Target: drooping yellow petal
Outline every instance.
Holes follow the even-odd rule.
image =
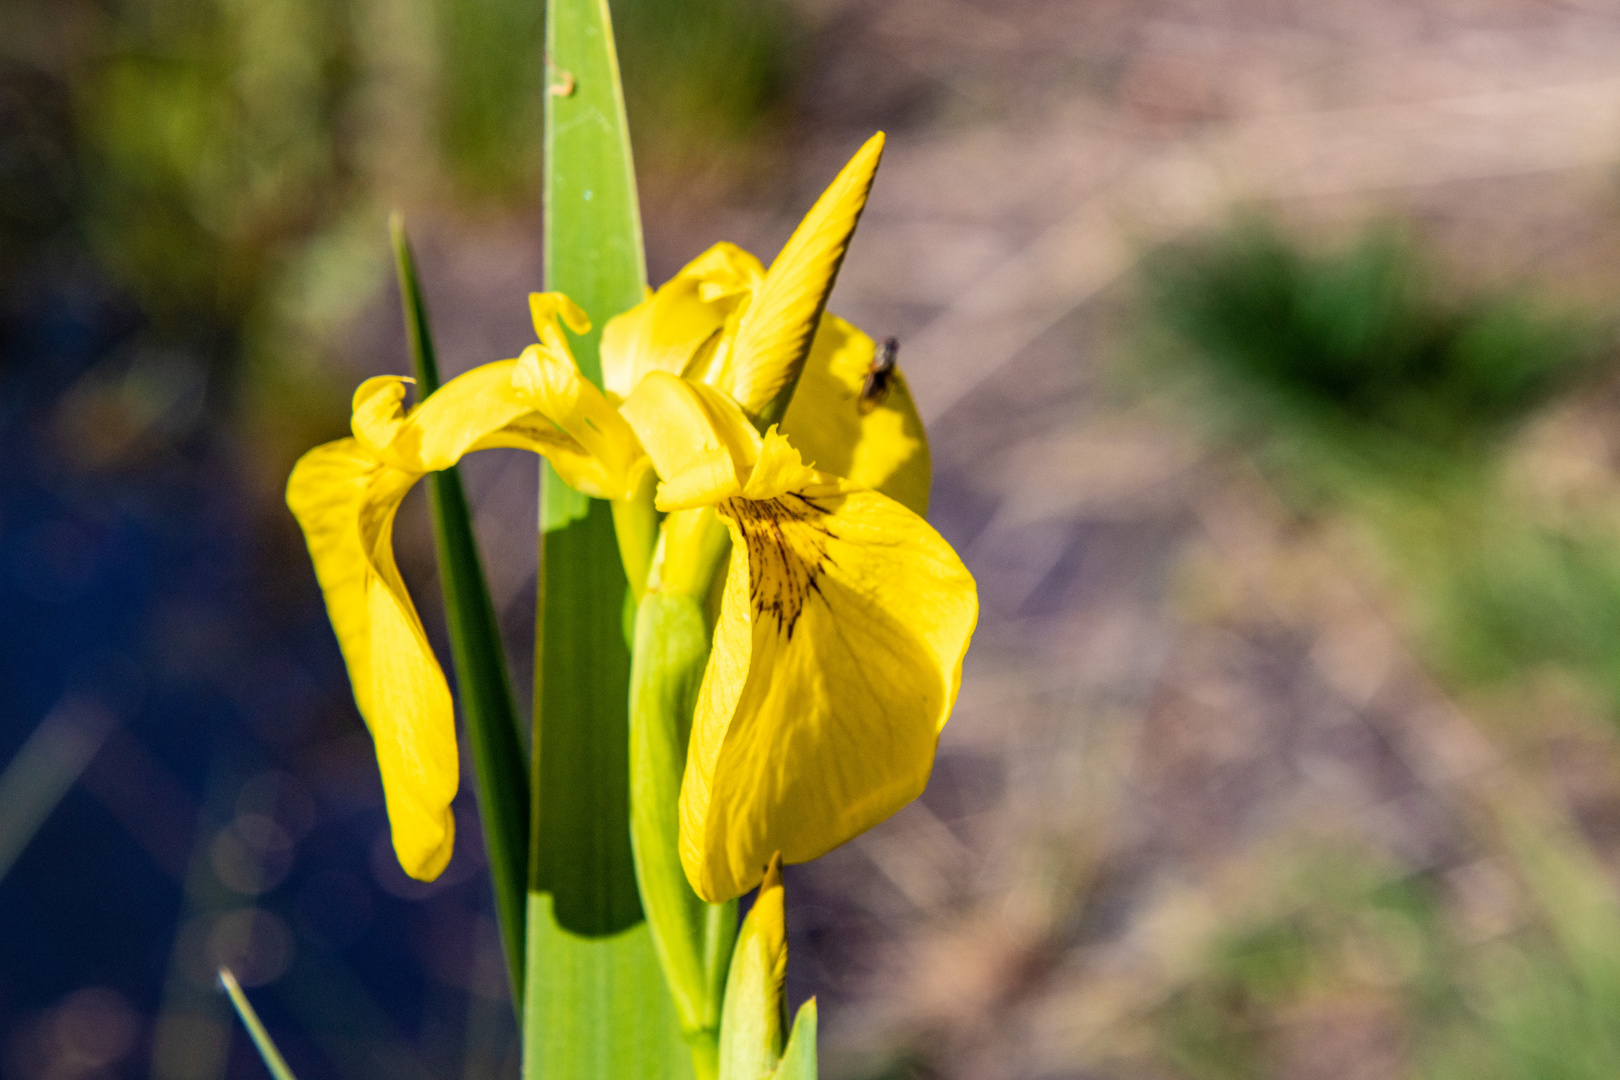
[[[386,453],[417,471],[433,471],[450,467],[468,452],[501,447],[527,450],[546,456],[567,484],[596,498],[620,498],[641,454],[630,429],[615,416],[602,416],[602,410],[612,411],[568,359],[560,363],[536,346],[532,357],[536,369],[544,362],[546,373],[524,370],[525,359],[498,361],[475,368],[450,381],[409,414]],[[556,411],[592,440],[588,448],[539,408]],[[581,405],[578,383],[583,383],[595,396]],[[593,416],[607,426],[605,431],[592,425]]]
[[[459,771],[450,695],[393,560],[390,533],[395,511],[417,476],[382,464],[355,438],[318,446],[299,460],[288,483],[287,501],[302,527],[359,707],[376,745],[395,849],[404,869],[413,876],[429,881],[441,872],[453,848],[454,823],[449,807],[458,787]]]
[[[846,321],[829,313],[823,316],[793,399],[780,427],[814,469],[847,479],[854,485],[880,491],[919,514],[926,513],[931,476],[929,450],[924,430],[903,376],[897,369],[890,376],[886,392],[864,413],[859,400],[876,352],[873,339]]]
[[[476,367],[449,381],[412,411],[396,437],[393,452],[411,455],[418,471],[435,471],[453,466],[466,452],[535,409],[513,383],[517,360],[505,360]]]
[[[415,380],[397,376],[380,376],[365,380],[355,394],[355,412],[351,422],[359,445],[375,459],[406,472],[423,473],[451,467],[468,452],[501,447],[530,450],[548,457],[567,482],[595,498],[619,498],[640,453],[630,430],[599,397],[582,408],[572,382],[585,383],[567,352],[559,363],[535,346],[535,357],[546,356],[545,375],[523,371],[523,359],[488,363],[457,376],[408,413],[402,405],[407,386]],[[583,446],[544,411],[553,411],[588,433],[593,446]],[[587,421],[593,415],[609,427],[605,435]]]
[[[469,448],[469,452],[488,449],[502,448],[526,450],[546,457],[565,484],[593,498],[609,499],[622,497],[624,477],[608,469],[576,441],[540,414],[531,412],[480,439]]]
[[[600,350],[605,390],[617,399],[626,399],[648,372],[659,371],[685,376],[700,348],[717,334],[740,303],[745,303],[764,277],[764,268],[756,257],[733,244],[721,242],[701,254],[638,306],[610,320],[603,329]]]
[[[577,373],[556,324],[559,319],[576,325],[584,318],[570,304],[543,295],[535,306],[551,344],[536,348],[530,372],[517,360],[485,365],[454,379],[409,413],[402,408],[407,380],[387,376],[367,380],[355,394],[354,437],[316,448],[301,460],[289,480],[288,501],[303,528],[361,712],[375,743],[396,851],[407,873],[428,880],[439,875],[453,847],[452,803],[459,778],[453,710],[446,683],[394,561],[391,537],[395,514],[407,490],[426,472],[450,467],[469,450],[498,446],[522,447],[547,455],[565,478],[593,494],[617,497],[642,456],[632,430]],[[575,438],[568,427],[584,432],[588,445]]]
[[[885,819],[922,791],[930,771],[938,734],[956,697],[962,661],[977,615],[976,588],[956,554],[922,519],[890,498],[825,478],[812,488],[768,500],[730,499],[718,506],[732,534],[733,550],[713,648],[697,705],[681,797],[681,857],[694,889],[711,903],[730,899],[757,884],[773,851],[789,863],[810,860]]]
[[[746,414],[754,418],[799,376],[820,317],[868,195],[884,144],[882,132],[873,136],[850,160],[802,221],[771,266],[740,321],[720,375],[711,381],[740,404]]]
[[[366,718],[376,749],[395,849],[405,872],[424,881],[439,877],[453,851],[454,820],[450,807],[460,781],[453,708],[448,688],[393,559],[391,536],[393,518],[414,477],[396,473],[375,482],[360,521],[361,535],[369,550],[373,572],[366,583],[371,637],[371,715]]]
[[[315,447],[300,458],[289,479],[285,497],[302,530],[362,715],[370,712],[370,636],[366,583],[371,570],[357,524],[370,482],[383,467],[353,439],[342,439]]]

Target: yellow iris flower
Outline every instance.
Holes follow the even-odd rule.
[[[452,853],[454,822],[449,808],[460,779],[453,712],[448,689],[394,561],[391,534],[395,514],[406,493],[425,474],[450,467],[470,451],[499,447],[528,449],[547,456],[567,484],[598,498],[623,499],[633,495],[647,466],[633,433],[599,389],[580,374],[558,324],[562,321],[581,333],[589,324],[578,307],[557,294],[536,294],[530,304],[540,341],[518,359],[487,364],[453,380],[408,413],[401,407],[409,379],[384,375],[364,381],[353,398],[352,436],[319,446],[300,458],[288,482],[287,501],[302,528],[359,707],[376,747],[396,853],[408,874],[428,881],[438,876]]]
[[[640,437],[660,479],[656,505],[665,512],[713,505],[725,522],[733,545],[711,657],[700,688],[680,798],[682,863],[696,892],[711,903],[733,898],[758,884],[774,852],[789,862],[808,861],[876,824],[921,792],[931,769],[935,743],[956,696],[965,650],[978,613],[974,582],[950,546],[919,516],[890,497],[810,467],[774,424],[762,437],[733,400],[709,387],[657,371],[647,374],[621,410]]]
[[[584,332],[584,314],[556,293],[530,298],[540,342],[517,360],[486,365],[453,380],[408,413],[401,408],[405,379],[369,379],[356,394],[352,437],[317,448],[299,461],[287,497],[304,530],[362,712],[376,741],[396,850],[408,873],[432,879],[449,859],[457,772],[453,717],[445,684],[393,562],[389,533],[399,502],[414,481],[474,450],[504,445],[547,455],[565,482],[595,497],[632,502],[649,468],[657,474],[656,508],[674,514],[719,513],[733,544],[712,650],[698,699],[680,798],[682,864],[696,892],[711,903],[729,899],[758,884],[773,853],[792,863],[813,858],[876,824],[921,792],[930,771],[937,737],[954,701],[978,606],[973,580],[949,546],[922,519],[929,472],[921,426],[898,372],[881,401],[859,400],[874,353],[870,337],[821,310],[866,197],[883,143],[878,135],[842,170],[768,271],[742,249],[720,244],[603,331],[604,394],[579,374],[559,324]],[[782,423],[757,430],[792,392]]]

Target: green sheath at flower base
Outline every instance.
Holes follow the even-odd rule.
[[[780,855],[771,859],[754,904],[740,930],[727,982],[721,1029],[719,1080],[815,1080],[817,1066],[816,1047],[817,1013],[813,998],[800,1009],[785,1049],[783,1045],[785,1006],[783,987],[787,958],[784,900]]]
[[[816,1080],[818,1073],[817,1039],[818,1015],[816,1000],[812,998],[804,1003],[799,1010],[780,1064],[769,1080]]]
[[[736,932],[736,903],[708,905],[693,892],[680,862],[678,804],[693,706],[708,658],[709,633],[700,596],[654,588],[643,597],[638,609],[631,683],[631,835],[644,911],[700,1078],[713,1078],[717,1067],[718,1033],[725,977]]]
[[[779,855],[771,859],[753,906],[741,926],[728,977],[721,1029],[720,1058],[720,1080],[757,1080],[777,1068],[783,1048],[784,1009],[783,990],[787,959],[781,861]]]

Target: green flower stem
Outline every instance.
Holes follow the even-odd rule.
[[[481,563],[470,512],[455,466],[431,476],[430,493],[434,536],[461,707],[474,760],[479,805],[498,918],[514,1005],[521,1009],[525,963],[525,913],[529,847],[530,791],[517,714],[508,676],[499,626]],[[439,378],[428,316],[402,219],[396,213],[389,222],[419,402],[437,390]]]
[[[615,501],[612,505],[614,525],[620,555],[634,600],[639,603],[645,591],[659,533],[661,517],[654,505],[654,494],[657,482],[657,476],[649,469],[644,475],[641,488],[634,499]]]
[[[648,588],[682,593],[700,599],[706,597],[730,550],[730,533],[712,506],[699,509],[677,512],[665,517],[649,578]]]
[[[683,593],[655,589],[644,596],[638,608],[631,679],[631,834],[642,903],[652,929],[654,945],[672,993],[699,1080],[713,1080],[718,1074],[718,1033],[725,980],[737,926],[735,902],[713,906],[699,899],[687,881],[679,856],[679,797],[694,706],[709,652],[710,636],[700,599]]]

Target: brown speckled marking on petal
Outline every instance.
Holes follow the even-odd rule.
[[[820,593],[817,582],[825,566],[831,562],[826,548],[834,535],[825,524],[830,512],[808,496],[791,493],[767,500],[728,499],[720,510],[736,521],[747,544],[752,608],[755,620],[773,616],[781,633],[790,640],[802,609],[812,593]]]

